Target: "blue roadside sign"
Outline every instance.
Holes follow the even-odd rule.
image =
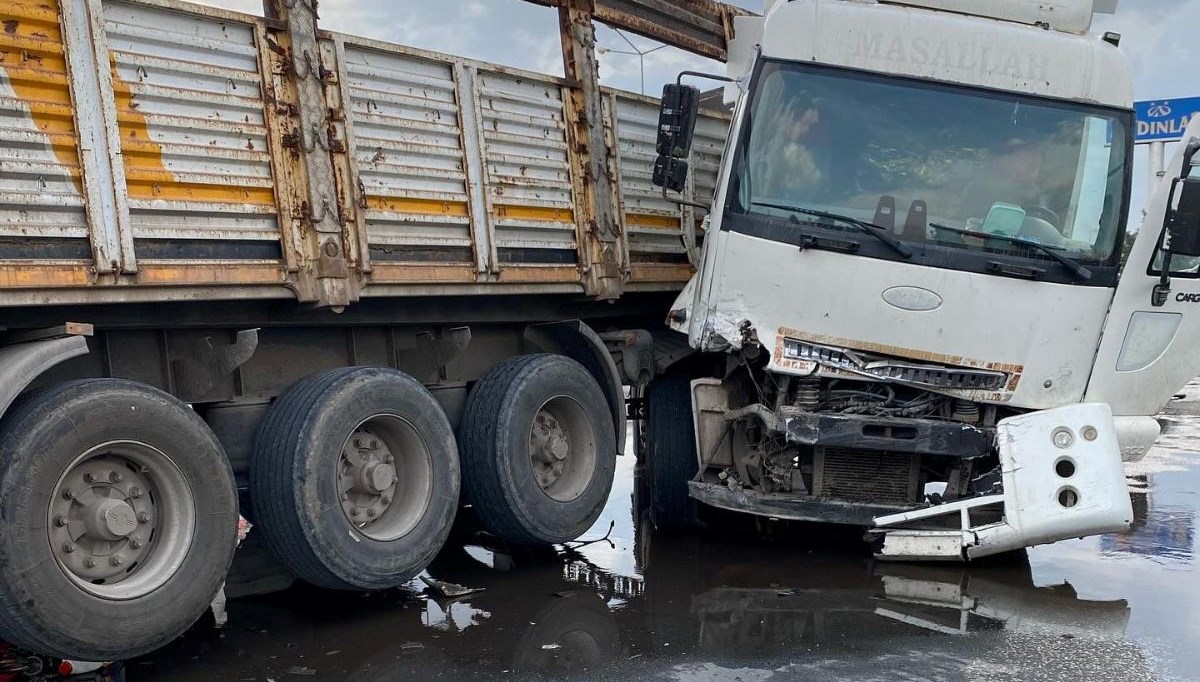
[[[1179,140],[1193,117],[1200,115],[1200,97],[1166,99],[1135,102],[1136,124],[1135,143],[1163,142]]]

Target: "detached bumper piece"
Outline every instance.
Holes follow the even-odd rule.
[[[883,537],[877,557],[883,560],[929,560],[962,561],[1067,539],[1129,529],[1133,515],[1111,411],[1106,404],[1080,404],[1018,416],[1001,421],[997,428],[1004,493],[958,501],[929,508],[876,517],[872,533]],[[1000,509],[1001,522],[976,523],[980,512]]]

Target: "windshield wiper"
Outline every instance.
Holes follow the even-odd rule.
[[[913,251],[893,236],[887,228],[848,216],[809,208],[764,202],[752,201],[750,204],[822,218],[840,221],[855,226],[864,232],[873,236],[907,259],[913,257]]]
[[[943,230],[962,235],[983,239],[992,239],[1026,246],[1036,249],[1049,256],[1064,266],[1081,281],[1088,281],[1092,278],[1093,272],[1078,262],[1060,253],[1053,248],[1036,241],[1029,239],[1004,235],[987,233],[951,227],[929,222],[929,226],[937,230]]]

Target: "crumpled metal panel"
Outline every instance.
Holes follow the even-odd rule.
[[[577,247],[561,86],[554,80],[480,70],[477,82],[486,176],[490,200],[495,218],[495,243],[501,263],[532,262],[547,264],[576,263]]]
[[[347,115],[354,130],[355,156],[366,207],[366,230],[374,261],[435,260],[442,262],[469,262],[472,258],[469,202],[453,62],[387,52],[347,44],[345,52],[349,97]]]
[[[4,0],[0,10],[0,100],[0,258],[91,258],[81,184],[76,135],[57,0]]]
[[[137,239],[278,240],[275,199],[264,113],[263,89],[253,26],[197,13],[176,12],[133,3],[107,2],[104,7],[105,27],[114,73],[118,122],[134,234]]]

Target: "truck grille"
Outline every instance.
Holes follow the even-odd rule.
[[[855,352],[789,339],[785,339],[785,356],[790,359],[811,361],[823,366],[854,373],[860,376],[946,389],[981,390],[999,390],[1005,387],[1009,376],[1002,372],[968,368],[925,365],[862,355]]]
[[[873,450],[855,450],[843,448],[816,448],[814,463],[814,496],[853,502],[902,505],[914,504],[919,500],[918,481],[920,455]]]

